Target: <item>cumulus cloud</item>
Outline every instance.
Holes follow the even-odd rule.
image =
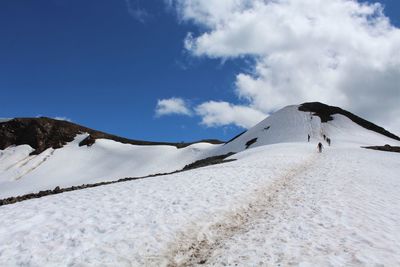
[[[176,98],[172,97],[174,98],[164,99],[158,100],[155,111],[156,117],[160,117],[162,116],[174,114],[191,116],[192,114],[188,104],[184,99],[180,98]]]
[[[383,6],[378,3],[362,3],[355,0],[233,0],[168,0],[169,4],[175,7],[181,20],[197,24],[202,31],[198,34],[188,33],[185,42],[185,48],[195,56],[202,56],[226,60],[245,56],[254,58],[254,63],[251,67],[252,71],[240,73],[235,78],[235,91],[239,101],[247,101],[249,109],[270,113],[286,105],[310,101],[318,101],[340,106],[384,126],[398,125],[391,129],[400,132],[400,56],[400,29],[393,26],[384,14]],[[218,121],[215,115],[213,120]]]
[[[249,128],[253,126],[262,120],[266,118],[265,114],[259,111],[246,106],[235,105],[225,102],[210,101],[201,104],[196,107],[196,113],[202,117],[201,124],[211,127],[222,126],[230,124],[234,124],[240,127]]]

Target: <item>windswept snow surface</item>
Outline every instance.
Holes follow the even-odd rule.
[[[100,266],[181,266],[202,263],[211,266],[279,266],[381,266],[400,266],[400,194],[400,174],[399,154],[343,146],[329,147],[321,154],[315,152],[315,143],[284,143],[251,149],[233,156],[237,161],[170,175],[109,185],[61,194],[0,207],[0,215],[3,219],[0,228],[0,266]]]
[[[29,155],[33,150],[30,146],[24,145],[0,150],[0,199],[49,189],[53,189],[57,186],[66,187],[99,182],[116,180],[127,177],[137,177],[160,173],[170,172],[181,169],[186,165],[203,157],[203,154],[216,146],[206,143],[200,143],[179,149],[173,146],[142,146],[125,144],[105,139],[99,139],[90,147],[77,145],[88,135],[83,134],[77,136],[73,142],[69,143],[62,148],[54,150],[50,148],[38,155]]]

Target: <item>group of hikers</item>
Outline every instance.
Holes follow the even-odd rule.
[[[331,139],[329,138],[324,134],[323,133],[323,137],[325,141],[326,141],[329,146],[331,145]],[[323,148],[323,145],[320,141],[317,145],[318,152],[321,153]],[[310,134],[308,134],[308,142],[310,142]]]

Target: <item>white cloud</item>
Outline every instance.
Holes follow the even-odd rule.
[[[127,8],[128,8],[128,13],[136,20],[141,23],[145,23],[151,16],[146,10],[140,7],[139,2],[138,0],[134,1],[135,0],[125,0]]]
[[[257,110],[244,106],[233,105],[227,102],[223,102],[209,101],[202,104],[196,107],[196,113],[202,117],[202,124],[211,127],[221,126],[230,124],[234,124],[240,127],[249,128],[253,126],[262,120],[266,118],[265,114]]]
[[[354,0],[226,0],[169,0],[177,10],[181,20],[196,23],[204,31],[197,35],[188,33],[185,43],[186,49],[196,56],[226,59],[248,56],[255,58],[251,73],[239,73],[236,77],[236,93],[239,100],[247,100],[251,109],[269,113],[286,105],[310,101],[319,101],[343,107],[383,126],[400,125],[400,102],[400,30],[391,24],[388,18],[384,15],[382,5],[358,2]],[[216,114],[211,121],[219,121]],[[395,131],[400,132],[399,127]]]
[[[166,99],[158,100],[155,111],[156,117],[159,117],[172,114],[186,115],[191,116],[192,114],[186,101],[181,98],[168,98],[170,99]]]

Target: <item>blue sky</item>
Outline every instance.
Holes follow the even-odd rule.
[[[182,19],[173,7],[168,8],[163,0],[130,1],[130,9],[125,0],[59,0],[21,1],[0,1],[0,88],[1,96],[0,117],[34,117],[40,115],[52,117],[66,117],[79,124],[130,138],[166,141],[187,141],[208,138],[228,139],[243,129],[232,124],[210,127],[200,124],[202,118],[198,116],[155,116],[155,107],[158,100],[174,97],[184,98],[190,107],[212,100],[240,104],[246,101],[238,97],[235,83],[236,75],[249,72],[253,58],[244,56],[226,58],[216,55],[195,55],[183,45],[189,31],[198,36],[210,29],[200,23]],[[400,8],[398,0],[381,1],[386,7],[386,13],[394,24],[399,26]],[[134,13],[144,11],[146,15],[138,18]]]

